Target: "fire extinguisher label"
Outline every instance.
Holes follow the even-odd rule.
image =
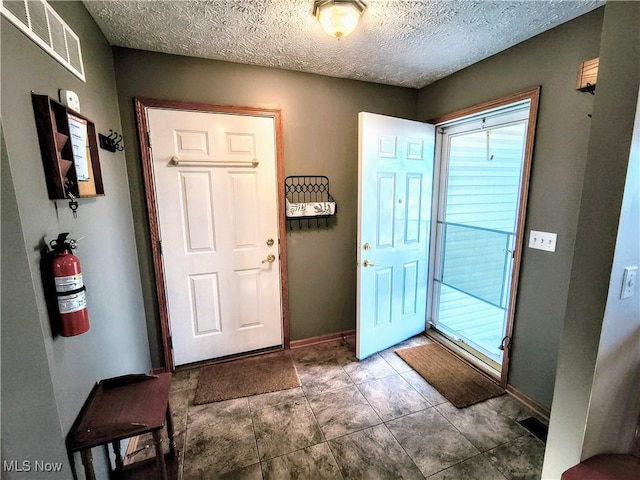
[[[68,276],[60,277],[55,277],[55,286],[56,292],[66,292],[79,289],[83,287],[83,281],[82,272],[77,274]]]
[[[83,291],[69,295],[63,296],[58,296],[58,305],[60,314],[64,314],[73,313],[81,310],[86,308],[86,297],[84,289]]]

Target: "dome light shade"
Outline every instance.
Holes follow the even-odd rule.
[[[359,0],[316,0],[314,3],[314,14],[325,32],[329,35],[339,39],[345,37],[354,31],[361,15],[367,6]]]

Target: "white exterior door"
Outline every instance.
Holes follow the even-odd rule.
[[[357,320],[356,356],[362,359],[424,331],[426,326],[426,307],[435,133],[435,127],[427,124],[369,113],[359,113],[358,231]]]
[[[279,252],[277,180],[274,118],[266,117],[147,108],[167,302],[175,366],[279,345],[283,342]]]

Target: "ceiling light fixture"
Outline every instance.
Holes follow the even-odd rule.
[[[316,0],[314,3],[314,8],[313,12],[325,32],[329,35],[339,39],[345,37],[354,31],[361,15],[364,11],[366,6],[361,0]]]

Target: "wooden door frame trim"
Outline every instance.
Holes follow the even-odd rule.
[[[531,170],[533,155],[541,86],[537,86],[533,88],[459,110],[428,120],[428,123],[438,125],[481,113],[481,112],[501,107],[521,101],[529,100],[530,104],[524,155],[523,173],[520,191],[520,200],[518,211],[517,234],[515,240],[515,248],[513,260],[513,270],[509,303],[509,310],[507,314],[507,325],[505,334],[510,342],[504,346],[500,380],[501,387],[506,388],[508,384],[508,377],[510,350],[510,343],[512,338],[514,325],[516,300],[519,281],[523,246],[525,234],[525,226]]]
[[[290,347],[287,248],[284,204],[280,199],[284,199],[284,152],[281,109],[272,109],[252,107],[204,104],[199,103],[147,98],[133,98],[144,185],[154,271],[155,285],[162,337],[164,370],[172,372],[175,368],[170,336],[170,328],[163,263],[159,243],[160,238],[156,196],[154,185],[152,161],[148,135],[149,126],[146,112],[148,108],[159,108],[173,110],[266,117],[274,119],[275,135],[277,188],[281,293],[283,348],[287,351]]]

